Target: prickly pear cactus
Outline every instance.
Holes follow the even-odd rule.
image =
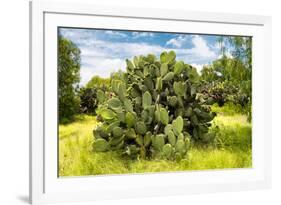
[[[202,142],[207,143],[215,137],[207,131],[211,121],[215,118],[215,113],[210,112],[210,108],[207,104],[206,100],[202,94],[198,93],[199,87],[199,76],[195,68],[181,61],[176,61],[176,54],[172,51],[168,52],[163,52],[158,59],[153,55],[135,57],[133,61],[127,60],[127,71],[118,73],[112,76],[111,81],[111,86],[112,98],[100,104],[96,112],[101,123],[94,131],[95,141],[93,145],[95,151],[119,150],[125,155],[132,157],[150,158],[174,160],[179,160],[185,157],[191,142]]]

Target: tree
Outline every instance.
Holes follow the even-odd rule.
[[[72,119],[75,113],[77,113],[79,109],[79,98],[77,94],[78,89],[80,80],[80,49],[71,41],[59,35],[58,68],[58,87],[59,109],[59,120],[60,122],[64,121],[68,121]]]
[[[251,70],[252,68],[252,39],[251,37],[231,36],[222,36],[218,38],[218,42],[220,43],[221,47],[221,51],[223,56],[224,56],[228,53],[227,52],[231,54],[234,58],[239,59],[244,64],[247,69]],[[228,48],[227,50],[227,46],[228,44]]]
[[[232,36],[219,37],[218,42],[220,42],[223,56],[225,56],[226,51],[227,52],[231,53],[232,57],[233,57],[234,61],[229,64],[226,64],[230,61],[223,57],[226,61],[222,61],[222,67],[228,67],[230,71],[226,71],[230,74],[231,79],[225,79],[231,81],[239,88],[239,94],[240,98],[239,100],[239,104],[245,105],[245,98],[249,109],[249,113],[251,112],[252,92],[252,37]],[[226,49],[226,45],[228,45],[228,49]]]
[[[249,121],[251,118],[252,89],[252,39],[249,37],[237,37],[225,36],[217,39],[221,46],[221,54],[222,54],[220,58],[212,62],[212,64],[204,67],[201,73],[202,87],[205,91],[211,95],[220,106],[223,106],[225,102],[231,102],[237,105],[238,104],[242,106],[243,112],[247,113]]]
[[[110,82],[110,78],[102,78],[98,76],[93,76],[88,82],[85,87],[88,88],[94,88],[92,87],[99,88],[104,88],[109,87]]]

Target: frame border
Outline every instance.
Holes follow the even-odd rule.
[[[44,92],[44,23],[44,13],[86,15],[122,18],[147,19],[167,20],[214,23],[264,26],[264,36],[266,40],[264,60],[267,70],[264,80],[264,93],[267,100],[266,105],[269,109],[264,112],[267,122],[264,126],[268,134],[265,146],[264,166],[264,182],[244,184],[239,190],[245,190],[267,188],[271,188],[271,151],[272,121],[271,116],[272,110],[271,106],[272,102],[271,79],[271,17],[265,16],[247,15],[189,11],[143,8],[117,7],[112,7],[89,4],[35,1],[36,2],[29,2],[29,21],[30,25],[29,30],[29,40],[30,44],[29,49],[29,80],[29,146],[29,199],[31,204],[39,204],[47,202],[44,186],[45,182],[44,171],[45,167],[44,162],[44,109],[45,105]],[[224,184],[216,190],[202,190],[202,193],[220,191],[225,189]],[[186,194],[186,191],[181,191],[176,194]],[[79,201],[79,197],[74,197],[74,201]],[[235,187],[226,190],[235,191]],[[56,201],[65,201],[56,197]]]

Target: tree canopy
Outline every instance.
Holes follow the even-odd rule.
[[[108,78],[102,78],[96,75],[92,77],[88,82],[85,87],[88,88],[98,87],[101,88],[105,86],[108,87],[110,83],[110,79]]]
[[[80,80],[80,66],[81,62],[80,55],[80,49],[71,41],[59,35],[58,54],[58,88],[59,110],[59,120],[61,121],[65,119],[71,119],[78,110],[79,108],[79,97],[76,95],[78,88]]]

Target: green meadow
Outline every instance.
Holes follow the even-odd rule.
[[[211,109],[218,114],[212,122],[211,130],[216,131],[216,137],[213,143],[208,145],[192,145],[184,159],[178,162],[165,160],[132,160],[128,158],[121,157],[119,153],[111,151],[105,152],[94,152],[92,145],[95,139],[93,135],[93,130],[98,124],[95,116],[82,114],[75,116],[75,120],[71,123],[59,125],[59,176],[77,176],[94,175],[117,174],[142,173],[157,172],[169,172],[195,170],[222,169],[235,168],[250,168],[252,165],[252,150],[251,123],[247,121],[247,116],[239,111],[235,106],[227,104],[221,108],[214,104]]]

